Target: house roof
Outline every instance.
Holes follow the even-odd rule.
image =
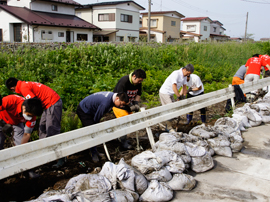
[[[181,29],[180,34],[184,34],[196,36],[203,36],[201,34],[191,33],[193,32],[182,31]]]
[[[212,20],[208,17],[188,17],[190,18],[185,18],[180,21],[201,21],[205,19],[209,19],[212,23]]]
[[[210,37],[213,36],[213,37],[216,36],[221,37],[225,37],[230,38],[230,36],[225,35],[211,34],[210,33]]]
[[[220,24],[221,27],[223,24],[217,20],[213,20],[214,23],[216,23]]]
[[[172,13],[180,17],[180,18],[185,17],[185,16],[180,13],[176,11],[154,11],[150,13],[153,14],[167,14]],[[143,12],[140,14],[144,15],[148,15],[148,12]]]
[[[270,39],[270,38],[260,38],[261,41],[269,41]]]
[[[146,9],[137,3],[133,1],[112,1],[110,2],[103,2],[95,3],[91,4],[83,5],[83,8],[92,8],[94,6],[102,6],[111,5],[115,5],[127,3],[133,3],[139,7],[140,8],[142,8],[139,10],[144,10]]]
[[[50,2],[54,2],[62,4],[64,4],[77,5],[77,6],[80,5],[82,5],[76,2],[77,1],[69,0],[32,0],[32,2],[35,1],[41,1]]]
[[[104,30],[104,29],[100,31],[93,32],[93,35],[106,36],[111,34],[114,33],[118,32],[119,31],[115,29],[113,30]]]
[[[0,9],[2,9],[19,19],[28,24],[33,25],[51,26],[58,27],[70,27],[74,28],[93,29],[100,29],[100,28],[96,26],[81,19],[74,15],[68,15],[52,13],[33,11],[25,7],[16,7],[10,6],[0,5]]]

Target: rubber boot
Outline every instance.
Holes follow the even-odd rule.
[[[187,114],[186,116],[187,120],[186,124],[188,124],[192,121],[193,115]]]
[[[92,161],[95,163],[99,162],[99,155],[96,147],[92,147],[91,149],[90,147],[91,158],[92,156]]]
[[[58,168],[62,167],[65,163],[66,161],[66,157],[60,159],[58,159],[57,163],[52,166],[52,168]]]
[[[127,136],[125,136],[127,135],[123,136],[120,138],[121,144],[122,142],[122,146],[124,149],[128,149],[128,150],[132,149],[132,145],[130,145],[128,139],[127,141]]]
[[[201,119],[202,123],[206,123],[206,115],[201,115]]]

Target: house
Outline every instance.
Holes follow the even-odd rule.
[[[180,31],[180,37],[182,41],[185,40],[189,40],[197,42],[200,41],[202,35],[201,34],[197,34],[192,32],[182,31]]]
[[[103,30],[94,32],[94,41],[100,42],[105,41],[114,41],[137,42],[139,39],[140,15],[139,10],[146,10],[141,6],[133,1],[113,1],[111,2],[103,2],[85,5],[82,7],[76,7],[76,15],[81,18],[101,28]]]
[[[242,38],[238,37],[232,37],[234,38],[229,38],[230,41],[242,42],[244,40]]]
[[[75,6],[81,6],[77,2],[70,0],[60,1],[62,0],[25,0],[21,1],[17,0],[8,0],[6,5],[0,5],[0,18],[5,20],[0,20],[0,41],[13,42],[79,42],[84,41],[91,42],[93,38],[93,30],[100,30],[100,28],[75,16]]]
[[[186,18],[182,19],[183,25],[183,31],[187,32],[201,35],[200,39],[198,38],[194,38],[195,42],[204,41],[226,41],[230,37],[225,35],[224,32],[226,30],[223,26],[223,24],[216,20],[214,21],[212,20],[208,17],[188,17],[190,18]],[[186,33],[183,37],[187,37]]]
[[[170,42],[179,41],[180,39],[181,18],[186,17],[180,13],[176,11],[154,11],[156,12],[151,12],[150,33],[151,42],[152,41],[164,43],[162,42]],[[148,32],[148,12],[143,12],[145,13],[141,13],[142,17],[142,26],[140,29],[140,37],[147,36]]]
[[[260,38],[260,41],[270,41],[270,38]]]

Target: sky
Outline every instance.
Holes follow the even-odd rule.
[[[176,11],[180,13],[186,17],[208,17],[213,20],[217,20],[222,23],[224,28],[226,29],[225,34],[231,38],[236,37],[244,37],[245,33],[246,19],[248,12],[247,34],[253,34],[253,38],[256,40],[260,40],[260,38],[270,38],[270,17],[269,13],[270,7],[270,0],[152,0],[151,11]],[[82,5],[100,2],[108,2],[114,0],[74,0]],[[136,0],[134,1],[146,9],[140,12],[148,12],[148,0]]]

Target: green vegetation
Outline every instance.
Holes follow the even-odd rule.
[[[4,81],[10,77],[15,77],[21,80],[30,81],[36,81],[44,84],[55,90],[61,97],[63,101],[65,111],[63,117],[64,124],[63,131],[67,131],[79,127],[79,120],[76,124],[71,123],[69,119],[74,120],[75,115],[72,113],[82,99],[90,94],[101,91],[112,91],[118,80],[123,76],[128,74],[133,70],[140,68],[144,69],[147,74],[147,78],[143,83],[143,91],[142,100],[149,107],[153,107],[159,104],[158,99],[158,90],[171,72],[180,68],[189,63],[193,64],[195,68],[195,74],[199,75],[203,82],[205,87],[205,93],[228,87],[236,70],[248,60],[254,53],[266,54],[270,54],[270,49],[269,42],[263,43],[200,43],[178,44],[160,44],[156,43],[146,44],[98,44],[94,45],[82,44],[75,44],[60,46],[54,49],[38,48],[25,44],[15,50],[1,46],[0,61],[0,92],[3,97],[11,93],[5,88]]]

